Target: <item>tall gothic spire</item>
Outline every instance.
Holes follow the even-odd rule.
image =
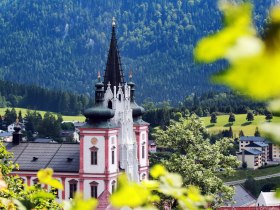
[[[104,84],[106,88],[108,84],[110,81],[110,83],[112,87],[114,86],[118,87],[120,83],[121,85],[124,84],[124,80],[123,73],[121,65],[121,62],[118,49],[116,36],[115,29],[116,25],[115,18],[113,18],[112,23],[112,30],[111,37],[110,48],[108,54],[107,62],[106,67],[104,78]]]

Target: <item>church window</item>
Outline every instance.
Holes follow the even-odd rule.
[[[146,174],[144,174],[146,173],[142,174],[142,180],[145,180],[146,178]]]
[[[97,165],[98,163],[98,148],[97,147],[94,147],[90,148],[91,153],[90,151],[91,157],[91,165]]]
[[[115,152],[116,151],[112,150],[112,164],[114,164],[115,160]]]
[[[97,165],[97,151],[91,151],[91,165]]]
[[[77,185],[78,181],[73,179],[69,181],[69,198],[73,198],[74,196],[74,194],[77,190]]]
[[[90,183],[91,195],[91,197],[96,198],[98,197],[98,183],[94,181]]]
[[[112,101],[108,101],[108,108],[110,109],[114,108],[112,106]]]
[[[145,156],[145,145],[142,145],[142,157],[144,160]]]
[[[111,164],[115,164],[115,151],[116,147],[114,145],[111,150],[111,157],[112,155],[111,160]]]
[[[111,187],[112,193],[115,192],[116,188],[116,181],[115,180],[113,181],[112,182],[111,186],[112,188]]]
[[[121,95],[120,93],[118,97],[119,101],[121,101]]]
[[[33,179],[33,185],[41,186],[39,183],[39,182],[38,178],[34,178],[36,179]]]

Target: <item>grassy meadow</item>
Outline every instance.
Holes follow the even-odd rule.
[[[254,134],[256,127],[261,124],[267,122],[264,115],[260,115],[254,116],[254,121],[250,122],[249,123],[246,119],[247,114],[236,114],[235,117],[235,122],[231,124],[232,123],[228,123],[228,121],[229,115],[221,115],[217,116],[217,123],[215,124],[210,123],[210,116],[208,117],[203,117],[201,118],[210,133],[216,134],[222,131],[223,130],[228,130],[231,125],[232,127],[234,135],[234,136],[238,137],[240,130],[243,130],[245,136],[254,135]],[[280,123],[280,117],[277,117],[275,115],[271,121],[272,122]]]
[[[83,122],[85,121],[85,117],[81,115],[77,116],[64,116],[63,114],[63,120],[66,121],[78,121]],[[22,114],[23,118],[26,114],[28,109],[22,108],[15,108],[15,109],[18,114],[19,110],[21,110]],[[5,113],[6,108],[0,108],[0,114],[2,117]],[[46,111],[35,110],[38,112],[39,112],[43,117],[46,112]],[[8,109],[12,109],[10,108],[8,108]],[[32,111],[34,110],[29,110]],[[52,113],[55,114],[57,113]]]

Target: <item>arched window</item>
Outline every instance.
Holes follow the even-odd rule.
[[[119,94],[118,97],[119,101],[121,101],[121,94]]]
[[[91,160],[91,165],[97,165],[98,163],[98,148],[94,146],[90,148]]]
[[[94,181],[90,183],[91,197],[96,198],[98,197],[98,183]]]

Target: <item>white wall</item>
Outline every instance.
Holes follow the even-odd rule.
[[[105,167],[105,138],[102,136],[86,135],[84,138],[84,172],[87,173],[104,173]],[[97,147],[98,149],[98,156],[97,165],[91,165],[91,152],[90,148],[94,146]],[[91,143],[91,139],[93,138],[97,138],[97,143],[94,145]]]

